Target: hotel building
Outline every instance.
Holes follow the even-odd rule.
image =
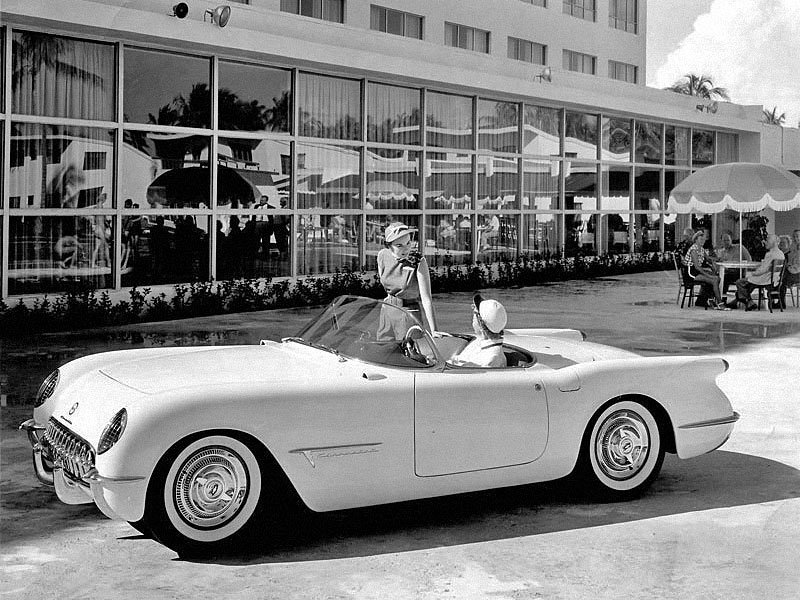
[[[213,279],[305,276],[374,267],[385,223],[399,219],[419,229],[418,240],[431,265],[460,264],[528,254],[536,258],[660,251],[673,248],[681,229],[704,215],[676,216],[665,211],[669,190],[699,167],[738,160],[768,162],[800,170],[799,131],[761,125],[762,107],[719,103],[645,87],[647,0],[497,0],[491,3],[462,0],[265,0],[175,3],[171,0],[4,0],[0,9],[1,96],[0,101],[0,287],[2,299],[58,292],[83,285],[112,290]],[[784,230],[799,226],[796,214],[770,213],[770,226]],[[735,212],[706,219],[716,231],[736,228]]]

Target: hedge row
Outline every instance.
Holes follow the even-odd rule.
[[[151,288],[131,288],[128,299],[113,303],[108,292],[91,289],[77,289],[65,292],[51,299],[47,296],[35,300],[29,305],[21,300],[11,307],[0,299],[0,337],[28,334],[47,331],[69,330],[251,311],[325,304],[337,296],[347,294],[379,298],[385,295],[376,275],[364,272],[338,272],[332,275],[277,281],[258,279],[245,279],[175,285],[171,296],[164,293],[153,295]],[[472,291],[489,287],[522,287],[570,279],[581,279],[674,268],[670,253],[643,254],[537,260],[524,255],[515,259],[465,265],[453,265],[430,269],[433,292]]]

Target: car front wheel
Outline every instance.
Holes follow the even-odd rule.
[[[149,490],[145,518],[146,526],[158,540],[181,554],[208,554],[231,547],[232,543],[248,534],[251,523],[262,515],[264,503],[264,483],[262,479],[262,465],[250,447],[238,439],[225,435],[207,435],[191,441],[178,450],[168,453],[159,464]]]
[[[584,438],[580,472],[587,478],[591,488],[601,496],[613,500],[623,500],[637,496],[643,492],[657,476],[661,468],[665,453],[658,425],[651,411],[640,403],[629,401],[620,401],[607,406],[591,423]]]

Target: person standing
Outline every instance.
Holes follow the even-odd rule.
[[[427,322],[428,331],[436,332],[436,321],[433,307],[429,269],[426,259],[416,250],[412,248],[411,235],[415,230],[401,222],[393,222],[385,227],[384,234],[385,247],[377,255],[377,267],[379,279],[387,295],[386,302],[396,306],[402,306],[412,313],[422,323]],[[396,338],[402,338],[406,331],[404,324],[384,323],[381,329],[382,336],[387,336],[390,326]],[[420,314],[420,307],[424,315],[424,322]]]

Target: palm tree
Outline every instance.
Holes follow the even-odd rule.
[[[705,74],[699,75],[693,73],[689,73],[665,89],[674,92],[710,100],[721,100],[730,101],[730,97],[726,88],[714,86],[711,76]]]
[[[777,105],[770,111],[763,109],[762,122],[768,124],[782,126],[785,122],[786,117],[786,113],[784,112],[780,114],[777,113]]]

